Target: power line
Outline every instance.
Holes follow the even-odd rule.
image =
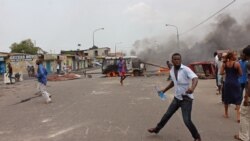
[[[201,25],[209,20],[222,11],[228,7],[236,1],[237,0],[234,0],[228,4],[218,11],[210,16],[208,18],[196,25],[190,29],[180,34],[181,37],[182,35],[187,33],[195,29]]]

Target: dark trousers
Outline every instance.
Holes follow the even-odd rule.
[[[191,120],[192,102],[193,100],[187,96],[183,96],[183,100],[180,100],[176,98],[174,98],[167,111],[164,115],[161,120],[157,125],[156,130],[160,131],[159,130],[164,127],[164,126],[176,111],[180,108],[181,108],[182,112],[183,119],[185,124],[191,133],[194,139],[196,139],[200,138],[200,136],[195,126]]]
[[[9,73],[8,77],[9,77],[11,85],[12,83],[12,73]]]
[[[217,76],[218,72],[218,68],[216,66],[215,71],[215,75],[216,81],[216,85],[218,88],[218,74]]]
[[[244,88],[246,87],[246,83],[240,83],[241,89],[240,88],[241,101],[243,100],[243,96]]]

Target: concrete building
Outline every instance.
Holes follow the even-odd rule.
[[[0,52],[0,75],[4,74],[6,70],[6,61],[8,57],[8,55],[9,53],[4,52]]]
[[[65,57],[63,63],[65,63],[68,69],[71,70],[78,70],[83,69],[88,67],[89,62],[88,57],[84,55],[85,50],[74,50],[64,51],[62,50],[60,55]]]
[[[109,52],[110,52],[110,48],[108,47],[99,48],[95,47],[93,47],[89,49],[84,51],[84,53],[85,55],[91,57],[89,58],[93,59],[97,57],[101,57],[108,56]]]
[[[24,75],[22,74],[28,74],[27,67],[30,66],[34,66],[32,67],[36,68],[36,64],[35,62],[37,58],[37,55],[32,55],[21,53],[9,53],[8,58],[6,60],[6,64],[9,63],[11,63],[13,70],[13,75],[14,75],[17,73]]]

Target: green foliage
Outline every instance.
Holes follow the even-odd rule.
[[[28,40],[24,40],[19,43],[20,44],[14,43],[10,46],[11,52],[12,53],[23,53],[30,54],[34,55],[37,54],[38,48],[34,46],[34,45],[31,40],[32,39],[26,39]]]

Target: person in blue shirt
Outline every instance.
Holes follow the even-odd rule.
[[[43,66],[42,61],[43,60],[40,59],[36,60],[36,62],[37,66],[38,64],[37,73],[37,77],[39,84],[39,91],[43,94],[41,95],[45,98],[46,102],[47,103],[51,103],[51,97],[49,93],[48,93],[46,89],[47,81],[47,71],[45,67]]]
[[[240,107],[240,116],[239,131],[235,136],[234,134],[234,139],[241,141],[249,141],[250,137],[249,133],[250,125],[250,98],[249,100],[250,95],[249,91],[250,87],[250,83],[248,82],[246,83],[246,85],[243,100]],[[247,59],[248,61],[246,65],[247,72],[247,82],[248,80],[249,82],[250,76],[250,63],[249,65],[250,57],[250,45],[249,45],[243,49],[243,53],[246,60]],[[244,73],[243,70],[242,72]]]
[[[239,62],[242,70],[242,74],[238,79],[240,83],[241,88],[240,90],[241,98],[241,102],[243,98],[243,92],[247,82],[247,62],[245,54],[244,55],[242,51],[241,53]]]

